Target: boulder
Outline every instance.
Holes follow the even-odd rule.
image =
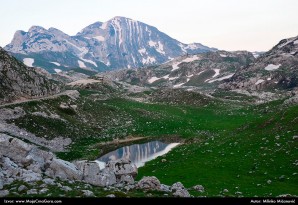
[[[0,197],[4,197],[8,195],[9,195],[9,191],[7,190],[0,190]]]
[[[18,189],[18,192],[21,192],[28,189],[25,185],[21,185]]]
[[[160,190],[161,186],[161,184],[159,180],[154,176],[150,176],[148,177],[144,177],[137,183],[137,187],[140,189],[149,190]]]
[[[110,198],[114,198],[117,197],[113,194],[108,194],[110,195],[106,195],[106,197]]]
[[[27,195],[38,194],[37,190],[36,189],[32,189],[27,191]]]
[[[46,188],[44,188],[40,190],[39,193],[40,194],[44,194],[48,192],[50,190]]]
[[[63,186],[62,185],[61,190],[68,192],[73,190],[68,186]]]
[[[182,197],[190,197],[190,194],[189,193],[185,188],[181,182],[176,182],[178,183],[174,183],[171,187],[171,191],[173,192],[173,196]]]
[[[92,162],[84,160],[85,161],[79,161],[75,162],[75,163],[80,171],[84,174],[83,175],[82,179],[86,182],[96,186],[108,186],[112,185],[116,183],[116,177],[114,173],[109,169],[104,168],[106,169],[100,170],[100,169],[99,165],[95,162]]]
[[[12,137],[5,134],[0,134],[0,157],[4,155],[7,157],[8,157],[14,161],[16,163],[20,163],[25,165],[29,165],[31,161],[31,160],[26,158],[28,154],[33,147],[33,146],[26,143],[21,140]]]
[[[199,192],[203,193],[204,191],[204,187],[201,185],[197,185],[193,187],[193,189]]]
[[[55,185],[56,184],[54,180],[50,178],[47,178],[43,179],[43,182],[48,185]]]
[[[72,163],[59,159],[53,158],[53,159],[50,163],[46,165],[48,167],[45,173],[47,175],[54,178],[58,177],[59,178],[64,179],[77,180],[81,180],[83,176],[83,173]]]
[[[117,179],[117,182],[119,182],[121,178],[122,175],[129,175],[133,177],[134,179],[137,175],[138,171],[137,172],[137,168],[134,164],[133,165],[129,159],[127,159],[121,158],[123,159],[113,160],[108,162],[106,168],[104,169],[107,169],[114,173]]]
[[[84,196],[89,197],[94,197],[94,193],[92,191],[88,190],[82,190]]]

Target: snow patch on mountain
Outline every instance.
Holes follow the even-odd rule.
[[[211,80],[207,83],[212,83],[218,81],[220,81],[231,78],[234,74],[229,74],[231,75],[223,76],[223,77],[212,80]]]
[[[32,58],[24,58],[23,61],[24,64],[30,67],[33,67],[34,59]]]
[[[106,40],[105,39],[103,36],[93,36],[95,37],[91,37],[101,42]]]
[[[62,70],[60,69],[54,69],[55,72],[58,73],[62,72]]]
[[[152,78],[148,79],[148,81],[150,84],[162,78],[154,77],[150,77]]]
[[[193,61],[201,59],[197,56],[193,56],[188,58],[187,58],[179,62],[173,64],[172,66],[172,70],[170,71],[174,71],[180,68],[179,67],[178,65],[183,62],[184,62],[188,63]]]
[[[267,65],[264,69],[268,71],[271,71],[276,70],[282,65],[280,64],[276,65],[272,64],[268,64],[270,65]]]
[[[86,68],[86,65],[84,64],[85,63],[79,60],[78,61],[79,67],[82,68]]]
[[[142,61],[143,64],[152,64],[156,62],[156,59],[153,57],[148,56],[147,58],[143,58]]]
[[[57,65],[55,66],[60,66],[62,64],[55,62],[49,62],[51,63]]]
[[[173,86],[173,88],[177,88],[182,86],[182,85],[186,83],[179,83],[181,84],[177,84]]]

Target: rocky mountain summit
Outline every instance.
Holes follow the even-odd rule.
[[[0,48],[0,91],[1,89],[0,96],[0,104],[5,103],[25,98],[34,98],[51,95],[59,92],[59,86],[55,82],[40,74],[38,70],[26,66],[13,57],[7,53],[4,49]]]
[[[279,90],[290,89],[295,89],[298,85],[298,36],[295,37],[281,40],[280,42],[269,51],[259,56],[253,64],[238,70],[233,77],[229,79],[227,83],[226,83],[219,87],[230,89],[235,89],[254,90],[256,91],[261,90],[274,91],[275,89]]]
[[[84,28],[74,36],[70,36],[57,29],[53,28],[46,29],[39,26],[34,26],[30,28],[28,32],[22,31],[17,31],[14,36],[13,41],[4,48],[16,57],[31,66],[40,67],[44,68],[51,72],[56,72],[78,67],[100,71],[123,68],[134,68],[163,63],[174,58],[188,53],[191,54],[217,50],[198,43],[188,44],[181,43],[155,28],[144,23],[127,18],[121,17],[115,17],[106,22],[96,22]]]

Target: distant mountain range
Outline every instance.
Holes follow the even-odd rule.
[[[74,36],[70,36],[55,28],[49,28],[48,30],[38,26],[31,27],[28,32],[22,31],[17,31],[14,36],[12,41],[4,49],[29,66],[41,67],[52,73],[79,67],[99,71],[111,70],[125,68],[137,68],[145,66],[160,64],[186,54],[195,54],[218,50],[214,48],[210,48],[199,43],[187,44],[182,43],[172,38],[154,27],[138,21],[122,17],[115,17],[105,23],[97,22],[86,27]]]

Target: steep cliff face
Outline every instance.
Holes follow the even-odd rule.
[[[170,37],[156,28],[141,22],[122,17],[116,17],[106,22],[97,22],[88,26],[83,29],[76,36],[70,36],[55,28],[45,29],[38,26],[31,27],[28,32],[20,31],[16,32],[11,43],[4,48],[20,60],[22,60],[30,66],[37,66],[42,67],[51,72],[62,70],[66,70],[70,67],[79,67],[87,69],[92,69],[100,71],[112,69],[127,68],[135,68],[162,63],[187,53],[192,54],[217,50],[198,43],[188,44],[184,44]]]
[[[39,74],[34,68],[30,68],[26,66],[13,57],[8,54],[5,50],[0,47],[0,105],[7,102],[11,102],[15,100],[26,98],[32,98],[46,96],[59,92],[59,88],[56,83]]]
[[[229,79],[229,81],[221,86],[222,88],[231,89],[261,90],[267,90],[272,91],[275,89],[292,89],[298,87],[298,36],[291,38],[282,40],[275,46],[269,51],[265,53],[258,57],[256,61],[252,64],[242,69],[239,69],[233,77]]]

